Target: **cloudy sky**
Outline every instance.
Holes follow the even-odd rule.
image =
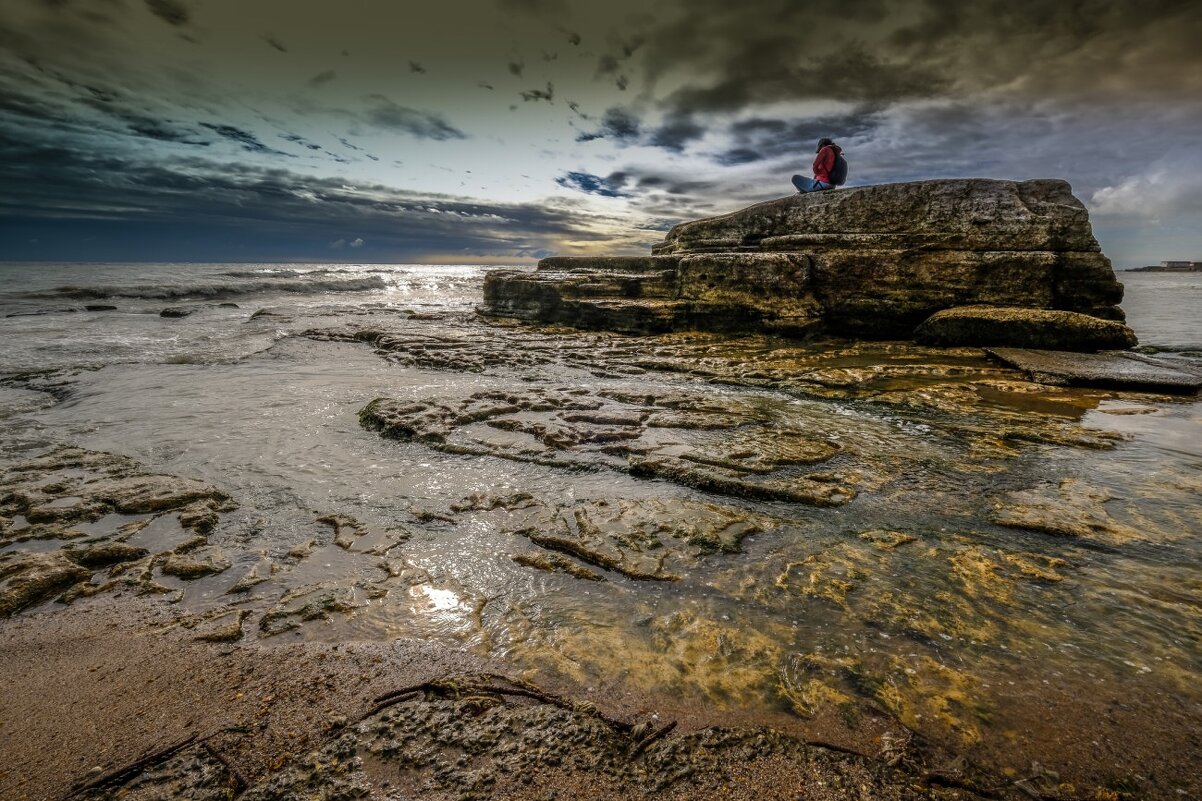
[[[6,0],[0,6],[0,259],[521,263],[549,254],[642,253],[676,222],[791,193],[790,176],[809,167],[816,138],[832,135],[846,149],[853,185],[939,177],[1066,178],[1091,211],[1096,233],[1118,268],[1202,254],[1202,18],[1195,0],[850,0],[822,3],[793,0],[443,0],[419,3],[375,0]]]

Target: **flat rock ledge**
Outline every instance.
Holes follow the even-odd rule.
[[[986,348],[989,355],[1009,366],[1026,372],[1031,379],[1041,383],[1116,388],[1184,394],[1197,393],[1202,387],[1202,370],[1196,363],[1124,352],[1084,353],[1070,353],[1037,349],[1007,348]]]
[[[730,214],[676,225],[648,257],[553,257],[542,260],[535,271],[496,270],[485,276],[483,313],[497,316],[636,334],[694,330],[803,337],[826,334],[877,339],[910,338],[916,326],[938,312],[959,306],[1062,311],[1115,323],[1111,326],[1074,326],[1059,340],[1056,325],[1043,326],[1038,343],[1022,338],[994,342],[1086,351],[1129,346],[1135,342],[1119,306],[1124,291],[1093,235],[1086,210],[1065,181],[1046,179],[1021,182],[964,178],[879,185],[792,196],[757,204]],[[963,341],[945,329],[946,345],[958,345],[982,338],[968,323],[959,326]],[[981,322],[991,330],[1030,324],[993,318]]]

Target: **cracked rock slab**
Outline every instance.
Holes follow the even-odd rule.
[[[1132,353],[1110,352],[1087,354],[1035,349],[1011,348],[988,348],[987,353],[1007,365],[1026,372],[1033,380],[1050,383],[1178,393],[1195,393],[1202,389],[1202,373],[1171,361]]]

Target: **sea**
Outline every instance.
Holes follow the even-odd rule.
[[[940,465],[964,451],[941,410],[810,397],[674,373],[603,375],[582,360],[528,366],[509,328],[504,348],[459,364],[447,353],[487,350],[499,330],[477,316],[486,268],[476,265],[340,264],[0,263],[0,460],[9,463],[61,444],[121,454],[156,472],[208,481],[236,500],[228,577],[189,583],[175,601],[198,613],[222,607],[233,579],[314,534],[316,517],[339,514],[384,527],[406,525],[405,558],[432,579],[415,585],[403,610],[380,604],[262,639],[266,647],[277,641],[431,639],[590,687],[627,683],[643,691],[771,722],[834,702],[850,721],[857,692],[932,738],[1002,767],[1031,755],[1021,741],[1048,743],[1091,722],[1072,718],[1080,697],[1112,695],[1145,710],[1172,709],[1202,714],[1202,407],[1197,398],[1066,392],[1082,426],[1122,438],[1117,448],[1093,450],[1037,444],[1005,463],[987,462],[969,480],[949,468],[890,480],[905,502],[873,501],[875,476],[861,476],[862,496],[841,508],[791,510],[791,535],[754,534],[735,552],[708,557],[679,581],[583,581],[514,562],[531,544],[484,521],[440,525],[438,515],[473,496],[525,493],[564,502],[654,495],[679,502],[711,503],[706,493],[614,473],[451,453],[385,438],[359,424],[359,410],[379,396],[428,402],[482,392],[513,393],[544,382],[568,393],[620,385],[625,391],[701,392],[732,407],[785,409],[811,430],[840,431],[857,447]],[[1127,319],[1146,352],[1202,361],[1202,274],[1121,273]],[[1100,489],[1069,511],[1089,522],[1100,508],[1157,534],[1135,545],[1100,544],[993,526],[988,498],[1018,492],[1052,493],[1085,479]],[[918,537],[928,554],[951,552],[949,573],[928,576],[866,546],[862,532],[899,531]],[[365,342],[321,331],[407,331],[425,357],[397,359]],[[291,580],[301,582],[371,574],[336,555]],[[946,624],[935,637],[925,623],[905,624],[904,600],[916,621],[925,607],[962,610],[963,627]],[[784,515],[779,501],[744,504],[758,513]],[[1023,573],[1041,579],[1012,587],[993,580]],[[893,613],[866,614],[869,604],[891,600]]]

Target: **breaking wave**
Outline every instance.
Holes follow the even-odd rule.
[[[280,279],[332,275],[363,275],[365,271],[340,268],[324,268],[304,270],[271,267],[246,270],[234,270],[218,273],[222,276],[238,278],[263,279]]]
[[[219,299],[267,293],[285,292],[303,294],[316,294],[330,292],[367,292],[387,289],[389,285],[382,276],[376,275],[347,278],[326,277],[315,279],[302,278],[300,274],[277,278],[265,278],[263,273],[247,274],[226,274],[240,279],[236,281],[163,285],[103,286],[61,286],[37,292],[24,293],[21,297],[30,298],[93,300],[120,298],[164,300],[202,299]]]

